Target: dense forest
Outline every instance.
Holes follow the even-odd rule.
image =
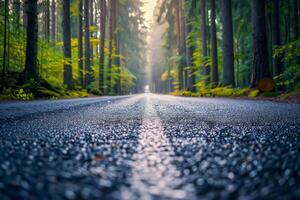
[[[61,1],[51,0],[3,0],[1,4],[0,38],[1,68],[1,98],[31,99],[35,97],[86,96],[90,93],[96,95],[117,95],[141,92],[147,84],[153,92],[208,96],[217,95],[242,95],[254,88],[256,93],[266,92],[270,95],[277,95],[284,92],[300,91],[300,0],[157,0],[150,28],[146,27],[142,7],[146,1],[138,0],[66,0]]]
[[[176,94],[189,96],[194,94],[202,96],[239,96],[252,91],[254,96],[264,92],[268,96],[278,95],[283,92],[300,91],[300,42],[299,38],[300,26],[300,0],[294,0],[177,0],[158,0],[155,10],[155,21],[152,25],[151,68],[152,90],[164,93],[174,92]],[[162,49],[157,49],[158,44],[163,45]],[[160,56],[156,55],[159,50]]]
[[[142,90],[138,87],[144,85],[144,74],[143,67],[144,59],[143,54],[145,46],[145,29],[143,15],[140,9],[142,3],[138,0],[107,1],[103,0],[65,0],[61,1],[51,0],[6,0],[1,2],[1,39],[1,94],[27,99],[33,97],[86,96],[88,92],[97,95],[111,95],[132,93]]]

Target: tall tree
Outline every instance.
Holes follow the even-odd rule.
[[[89,1],[91,0],[84,0],[84,37],[85,56],[85,74],[86,72],[85,81],[85,86],[87,86],[90,84],[91,80],[91,72],[90,47],[90,30],[89,25],[90,27],[89,16],[89,11],[90,7],[89,6]]]
[[[68,86],[70,88],[72,88],[73,83],[72,82],[72,72],[71,53],[71,34],[70,15],[70,0],[63,0],[63,17],[62,21],[63,29],[63,50],[65,59],[64,68],[64,84]]]
[[[222,0],[221,6],[222,18],[222,23],[223,27],[222,31],[223,45],[223,78],[222,82],[224,85],[228,85],[235,86],[234,73],[234,64],[233,43],[233,32],[232,19],[231,0]]]
[[[294,11],[293,10],[294,18],[294,35],[295,39],[298,39],[299,37],[300,26],[299,17],[298,15],[300,15],[299,10],[300,5],[298,5],[299,0],[298,2],[298,0],[294,0],[294,7],[293,5]]]
[[[83,56],[83,4],[82,0],[79,0],[78,3],[78,62],[79,78],[79,82],[82,87],[84,87],[84,79]]]
[[[90,0],[89,7],[89,19],[90,27],[93,26],[94,26],[94,0]],[[90,66],[93,66],[93,56],[94,54],[93,45],[94,44],[90,43],[90,57],[91,55],[90,62]],[[93,39],[94,34],[93,36],[93,32],[90,32],[91,39],[92,37]],[[92,81],[92,76],[91,79],[90,81]]]
[[[280,0],[274,0],[273,2],[274,6],[273,15],[273,43],[276,47],[277,46],[281,45],[281,39],[280,22]],[[280,57],[276,57],[274,60],[274,74],[277,75],[281,74],[282,72],[282,62]]]
[[[115,58],[116,70],[116,75],[115,92],[116,94],[120,94],[121,90],[121,76],[120,78],[121,73],[120,64],[121,64],[120,59],[120,46],[119,33],[118,29],[119,17],[119,6],[120,6],[118,1],[116,1],[115,10],[114,16],[115,14],[114,21],[114,29],[115,31],[114,38],[116,49],[116,54],[119,55]]]
[[[52,0],[51,7],[51,38],[53,44],[55,42],[56,26],[56,4],[55,0]]]
[[[177,52],[178,56],[182,56],[182,45],[181,41],[182,39],[181,22],[181,5],[179,0],[178,2],[177,0],[175,9],[176,25],[176,29],[177,47]],[[181,90],[183,89],[183,66],[181,60],[181,58],[178,64],[178,80],[179,84],[178,85],[178,89]]]
[[[111,78],[112,68],[112,56],[113,52],[114,36],[114,20],[115,14],[114,16],[115,10],[115,6],[116,0],[113,0],[109,1],[109,11],[110,9],[109,16],[109,44],[108,65],[108,77],[107,75],[108,86],[107,91],[109,95],[112,91],[111,90],[111,84],[112,76]]]
[[[265,0],[252,0],[251,3],[252,18],[253,40],[253,59],[252,68],[251,87],[256,87],[261,79],[266,77],[270,77],[269,64],[268,58],[267,41],[266,33],[265,10]]]
[[[217,45],[216,26],[216,21],[215,23],[216,17],[216,7],[215,0],[212,0],[210,1],[211,5],[211,42],[212,60],[211,76],[211,80],[212,86],[217,86],[218,84],[218,62]]]
[[[201,25],[202,43],[202,56],[205,61],[208,55],[207,40],[207,30],[206,13],[206,0],[201,0],[200,9],[201,21]],[[209,68],[205,62],[203,65],[203,74],[206,76],[210,75],[209,74]],[[206,78],[205,81],[206,84],[208,84],[209,80],[209,78]]]
[[[2,94],[4,90],[5,81],[6,65],[6,57],[7,49],[7,29],[8,13],[8,0],[5,0],[4,11],[4,27],[3,48],[3,55],[2,62],[3,60],[2,76],[0,92]]]
[[[27,20],[28,22],[27,17],[28,2],[27,1],[29,0],[23,0],[23,25],[26,29],[27,25]]]
[[[99,77],[100,91],[101,91],[103,95],[105,91],[104,90],[104,57],[105,59],[104,54],[105,41],[106,25],[106,0],[100,0],[100,60],[99,65],[100,63],[99,70]]]
[[[26,0],[27,14],[26,12],[27,20],[26,39],[26,53],[25,68],[23,73],[24,77],[24,81],[26,82],[31,79],[35,80],[35,81],[39,82],[40,80],[37,63],[37,51],[38,47],[37,43],[38,35],[38,28],[37,7],[37,0]]]
[[[45,39],[48,43],[50,39],[50,2],[49,0],[45,0],[44,5],[44,21],[45,19],[44,24],[45,22],[44,26],[45,24],[44,30],[45,28],[44,32],[45,30]]]

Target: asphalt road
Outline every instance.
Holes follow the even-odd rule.
[[[128,96],[68,100],[37,101],[18,103],[0,103],[0,199],[126,199],[130,200],[141,199],[251,199],[300,199],[300,105],[257,101],[204,98],[187,98],[148,94]]]

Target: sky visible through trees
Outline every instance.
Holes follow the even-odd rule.
[[[294,0],[224,0],[218,1],[212,0],[97,0],[2,0],[1,5],[1,84],[1,95],[5,98],[28,98],[72,96],[101,95],[118,95],[143,92],[146,85],[153,92],[193,96],[246,95],[252,93],[267,93],[267,95],[277,95],[284,92],[299,91],[300,76],[299,65],[300,0]]]

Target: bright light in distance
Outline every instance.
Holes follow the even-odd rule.
[[[150,93],[150,89],[149,85],[146,85],[144,89],[145,94],[146,93]]]

